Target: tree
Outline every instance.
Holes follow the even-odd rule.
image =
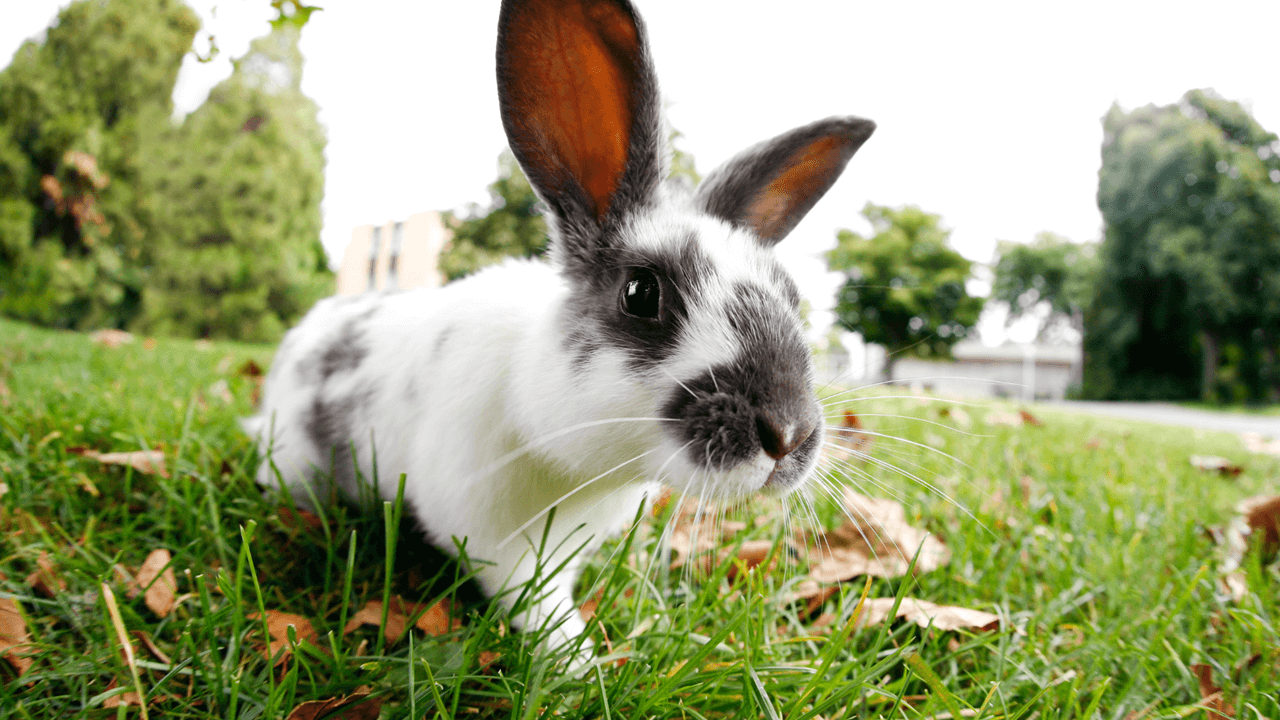
[[[1078,244],[1049,232],[1041,232],[1030,245],[1003,241],[998,245],[991,299],[1008,304],[1011,310],[1005,325],[1033,316],[1037,321],[1036,341],[1064,335],[1063,330],[1068,329],[1082,336],[1084,311],[1093,295],[1097,272],[1096,247],[1092,244]]]
[[[452,240],[439,257],[439,268],[449,282],[508,257],[541,257],[546,251],[547,228],[539,210],[539,200],[509,149],[499,156],[499,177],[489,188],[491,202],[487,208],[471,205],[465,219],[450,212],[443,213],[444,224],[452,230]]]
[[[17,51],[11,64],[0,73],[0,313],[58,327],[124,326],[137,312],[144,280],[139,268],[147,249],[142,237],[149,217],[147,198],[138,192],[141,150],[154,130],[167,122],[172,110],[171,94],[182,61],[200,24],[192,11],[179,0],[106,0],[99,2],[76,2],[63,9],[42,43],[28,41]]]
[[[212,90],[207,101],[152,146],[146,190],[152,199],[154,220],[147,235],[151,258],[138,327],[154,333],[274,342],[319,298],[331,293],[333,281],[320,240],[325,134],[317,119],[317,106],[300,91],[302,58],[297,46],[299,32],[293,24],[279,24],[271,33],[254,41],[246,55],[235,62],[232,75]]]
[[[940,228],[940,217],[910,205],[896,209],[867,203],[862,212],[875,233],[867,238],[845,228],[837,232],[837,247],[827,253],[828,267],[849,277],[837,293],[836,322],[847,330],[861,334],[865,341],[886,347],[885,379],[892,380],[894,363],[906,354],[922,357],[950,357],[950,347],[966,336],[977,321],[984,300],[969,296],[965,286],[972,264],[949,246],[949,231]]]
[[[1099,251],[1102,273],[1086,324],[1085,393],[1098,398],[1219,398],[1223,358],[1232,357],[1233,396],[1256,397],[1275,394],[1273,347],[1280,338],[1280,149],[1276,136],[1260,127],[1241,106],[1204,91],[1190,91],[1177,105],[1149,106],[1126,113],[1114,105],[1104,119],[1103,164],[1099,179],[1098,201],[1105,223],[1104,241]]]
[[[439,257],[439,268],[449,282],[510,257],[542,257],[546,252],[547,226],[541,215],[540,202],[509,149],[499,156],[499,177],[488,189],[491,199],[487,208],[471,204],[463,217],[447,211],[443,214],[444,224],[452,230],[452,240]],[[668,137],[672,155],[669,177],[674,178],[692,188],[701,180],[692,155],[680,150],[676,143],[683,135],[672,128]]]

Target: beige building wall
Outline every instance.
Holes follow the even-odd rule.
[[[337,277],[337,295],[356,295],[364,292],[439,286],[443,280],[438,268],[438,257],[451,236],[438,212],[430,211],[413,215],[403,221],[393,221],[380,226],[364,225],[353,229],[352,238],[344,253]],[[399,239],[398,255],[395,247],[398,233]],[[395,262],[394,274],[392,270],[393,257]]]

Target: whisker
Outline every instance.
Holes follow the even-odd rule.
[[[579,485],[547,506],[520,526],[507,537],[497,544],[496,548],[500,550],[553,508],[565,500],[601,479],[621,468],[644,457],[657,451],[654,449],[633,457]]]
[[[684,389],[696,400],[698,399],[698,395],[672,373],[664,367],[663,371],[681,387]]]

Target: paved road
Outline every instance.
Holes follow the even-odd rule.
[[[1050,407],[1059,407],[1080,412],[1144,421],[1161,424],[1191,427],[1206,430],[1216,430],[1239,433],[1253,432],[1280,439],[1280,417],[1240,413],[1216,412],[1193,409],[1164,403],[1097,402],[1065,401],[1050,404]]]

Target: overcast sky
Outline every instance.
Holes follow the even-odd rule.
[[[1280,131],[1280,48],[1273,39],[1280,22],[1280,2],[886,2],[795,0],[786,3],[745,0],[636,0],[646,20],[671,123],[685,135],[682,145],[704,174],[746,145],[827,115],[854,114],[874,119],[880,128],[849,165],[843,178],[779,248],[817,308],[830,307],[836,283],[819,259],[839,227],[863,228],[858,213],[866,201],[892,205],[911,203],[942,216],[957,249],[973,260],[989,262],[996,240],[1027,241],[1044,229],[1078,240],[1098,239],[1101,223],[1095,200],[1102,136],[1100,119],[1114,101],[1126,108],[1175,102],[1187,89],[1209,87],[1246,105],[1267,129]],[[315,0],[324,10],[313,15],[301,39],[306,61],[302,88],[319,103],[328,138],[323,240],[335,266],[354,226],[484,200],[505,141],[498,116],[493,65],[498,0],[436,2],[377,0]],[[267,32],[268,0],[221,0],[192,2],[223,51],[213,63],[186,62],[174,96],[180,111],[196,108],[253,37]],[[42,33],[64,1],[25,0],[0,10],[0,61],[6,63],[23,39]]]

